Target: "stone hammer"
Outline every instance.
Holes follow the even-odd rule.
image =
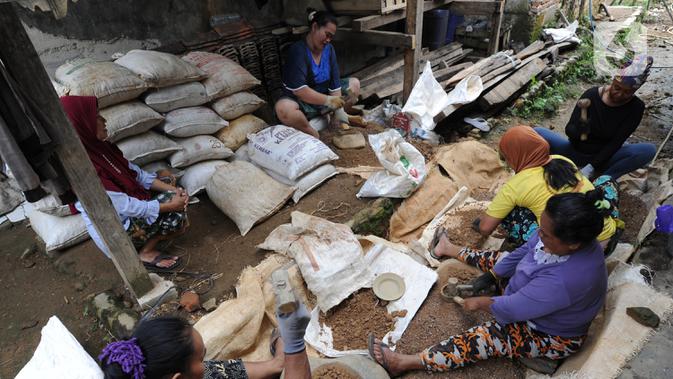
[[[590,131],[590,128],[588,120],[588,109],[591,105],[591,100],[586,98],[581,98],[583,99],[578,100],[577,105],[580,109],[580,124],[579,128],[580,132],[580,140],[585,142],[588,138],[588,135]]]
[[[458,279],[454,277],[450,277],[447,282],[441,290],[442,297],[448,301],[452,301],[460,305],[464,303],[463,297],[472,293],[473,291],[473,286],[469,284],[458,284]]]

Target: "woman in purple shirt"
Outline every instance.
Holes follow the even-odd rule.
[[[550,198],[542,215],[539,228],[525,244],[511,253],[492,251],[477,251],[452,245],[443,235],[434,253],[439,256],[455,258],[481,269],[486,273],[472,281],[476,294],[488,289],[502,278],[509,281],[501,296],[482,296],[466,298],[463,306],[466,311],[489,311],[496,319],[476,326],[459,335],[455,335],[415,355],[405,355],[393,352],[381,341],[370,335],[370,355],[393,376],[409,370],[447,371],[493,357],[505,357],[529,360],[533,358],[562,359],[578,351],[585,340],[590,324],[604,304],[607,287],[607,272],[601,247],[595,238],[601,233],[604,214],[609,213],[609,204],[601,199],[603,195],[599,189],[584,193],[564,193]]]

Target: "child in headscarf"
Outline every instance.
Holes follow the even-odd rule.
[[[646,82],[653,60],[651,56],[639,55],[617,72],[610,85],[590,88],[580,98],[588,99],[592,102],[588,110],[588,129],[581,121],[581,107],[576,106],[565,129],[568,139],[547,129],[539,127],[534,129],[550,143],[552,153],[569,157],[581,170],[584,175],[593,179],[601,174],[610,176],[614,180],[630,172],[645,166],[653,159],[656,152],[656,145],[648,143],[624,144],[640,123],[646,106],[634,93]]]
[[[188,202],[188,197],[185,191],[158,179],[156,174],[146,172],[124,158],[121,151],[113,144],[106,141],[107,135],[104,118],[98,114],[97,98],[89,96],[65,96],[60,99],[65,111],[84,146],[98,176],[132,241],[139,250],[139,255],[145,266],[153,270],[173,270],[179,266],[179,257],[162,254],[155,248],[159,241],[184,231],[187,225],[186,209]],[[98,247],[109,257],[109,253],[81,204],[77,202],[71,205],[71,211],[82,214],[90,235]],[[153,197],[150,190],[160,193]]]
[[[578,171],[575,165],[565,157],[557,155],[550,155],[549,144],[530,127],[521,125],[509,129],[502,137],[499,143],[500,154],[507,164],[515,173],[498,192],[484,214],[478,219],[476,227],[482,235],[488,236],[500,225],[508,234],[508,240],[517,247],[526,242],[538,227],[540,218],[550,197],[557,194],[571,192],[584,193],[594,189],[594,185]],[[602,233],[597,238],[603,242],[604,249],[616,230],[616,224],[612,217],[605,217]]]

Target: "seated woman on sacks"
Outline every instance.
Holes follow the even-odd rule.
[[[583,93],[565,128],[566,138],[548,129],[540,127],[534,129],[550,144],[552,153],[568,157],[579,167],[584,175],[592,179],[600,175],[607,175],[616,180],[628,173],[643,167],[653,160],[656,153],[656,145],[649,143],[625,143],[640,124],[645,108],[644,102],[634,94],[646,80],[653,62],[653,57],[645,55],[638,55],[614,76],[611,84],[599,87],[592,87]],[[586,111],[587,119],[582,121],[582,106],[588,106]]]
[[[603,196],[600,190],[593,190],[586,193],[567,193],[555,195],[549,199],[542,214],[540,226],[530,237],[527,243],[510,253],[494,251],[479,251],[453,245],[444,237],[436,248],[441,255],[454,258],[480,269],[486,273],[472,281],[474,295],[478,294],[504,279],[509,281],[500,296],[482,296],[465,298],[462,307],[468,311],[484,311],[492,314],[494,319],[455,335],[415,355],[406,355],[393,352],[381,341],[370,335],[370,355],[393,376],[409,370],[421,370],[444,372],[494,357],[522,358],[529,367],[536,363],[537,368],[553,371],[556,365],[554,361],[565,358],[577,352],[585,341],[590,324],[604,305],[607,287],[607,272],[602,248],[596,238],[602,231],[606,209],[596,208]]]
[[[186,210],[189,198],[185,191],[158,179],[156,174],[146,172],[124,158],[121,151],[113,144],[106,141],[107,135],[105,119],[99,115],[96,97],[82,96],[63,96],[61,102],[63,107],[87,152],[99,178],[119,216],[121,222],[135,246],[139,249],[139,258],[147,268],[154,271],[173,270],[180,266],[180,257],[161,254],[156,248],[158,242],[179,234],[185,231],[188,225]],[[90,235],[100,250],[110,258],[110,254],[80,202],[76,202],[71,208],[72,213],[81,213]],[[150,191],[159,192],[154,197]]]
[[[259,362],[245,362],[240,359],[204,361],[206,350],[201,334],[185,320],[172,317],[160,318],[140,322],[130,338],[108,344],[99,356],[105,379],[249,379],[278,378],[285,368],[285,377],[299,379],[310,378],[310,369],[305,351],[304,334],[311,316],[302,303],[296,312],[277,316],[279,327],[278,332],[272,333],[270,349],[273,359]]]
[[[499,225],[507,233],[509,242],[516,247],[528,241],[538,226],[547,202],[554,194],[570,192],[585,193],[594,189],[594,185],[580,173],[572,162],[563,156],[550,155],[548,143],[529,126],[515,126],[507,131],[501,138],[499,145],[499,151],[502,158],[515,173],[497,193],[483,215],[476,220],[474,226],[483,236],[489,236]],[[617,221],[609,214],[604,221],[603,229],[597,238],[606,250],[606,254],[612,251],[616,245],[620,233],[616,233],[617,229]],[[602,202],[603,206],[615,209],[617,202],[617,186],[610,180],[601,181],[601,189],[605,192],[607,202]],[[436,244],[445,230],[440,228],[433,244]],[[441,253],[433,253],[437,258],[441,258]]]
[[[308,20],[310,29],[305,38],[292,44],[289,49],[283,71],[284,94],[275,105],[276,115],[282,123],[318,138],[318,132],[310,126],[309,120],[326,114],[330,112],[334,113],[332,123],[349,124],[349,117],[343,108],[353,104],[357,101],[360,91],[360,82],[355,78],[341,79],[335,50],[331,42],[337,32],[336,18],[330,12],[309,10]]]

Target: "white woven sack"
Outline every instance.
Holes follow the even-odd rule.
[[[176,109],[201,105],[206,103],[208,99],[206,95],[205,87],[199,82],[192,82],[190,83],[180,84],[175,86],[167,87],[151,91],[144,96],[144,100],[147,105],[158,112],[166,113]]]
[[[160,125],[159,129],[169,135],[176,137],[189,137],[199,135],[213,134],[230,124],[211,109],[203,106],[197,107],[191,107],[174,110],[166,114],[166,118],[164,123]]]
[[[269,217],[281,208],[292,195],[293,189],[274,180],[265,173],[261,169],[250,163],[242,161],[234,161],[228,164],[218,167],[216,171],[206,185],[206,190],[210,199],[222,212],[235,222],[242,235],[246,235],[253,226]]]
[[[107,140],[111,142],[115,142],[131,136],[141,134],[146,132],[163,121],[164,117],[139,101],[133,101],[119,104],[100,110],[100,114],[106,121],[106,128],[108,136]]]
[[[65,217],[54,216],[33,209],[28,215],[32,228],[41,239],[45,242],[47,251],[60,250],[69,247],[86,240],[90,238],[87,230],[86,225],[81,215],[72,215]]]
[[[263,106],[266,102],[254,94],[249,92],[241,92],[228,96],[227,96],[216,101],[212,104],[212,108],[223,118],[226,120],[233,120],[243,115],[251,113]]]
[[[213,175],[218,167],[229,163],[223,160],[211,160],[209,161],[200,162],[186,168],[185,173],[181,179],[180,184],[187,192],[190,197],[202,192],[205,188],[208,181]]]
[[[220,55],[201,51],[195,51],[183,56],[182,59],[196,66],[204,71],[208,74],[208,78],[203,81],[208,96],[210,100],[247,90],[261,83],[243,67],[230,59]]]
[[[63,217],[71,216],[72,214],[68,205],[67,204],[63,204],[53,195],[49,195],[31,204],[33,209],[52,216]]]
[[[115,104],[135,99],[148,89],[148,85],[131,71],[112,62],[97,62],[87,59],[82,59],[68,62],[57,68],[54,77],[57,83],[66,88],[58,95],[96,96],[98,100],[98,105],[101,109]]]
[[[151,86],[156,87],[166,87],[189,82],[198,81],[208,76],[204,71],[172,54],[157,51],[141,50],[136,50],[130,51],[122,57],[114,62],[127,68],[144,80]]]
[[[201,135],[182,139],[175,140],[182,148],[180,151],[176,152],[169,157],[170,165],[175,168],[182,168],[204,160],[223,159],[233,156],[234,153],[215,137],[207,135]]]
[[[252,115],[245,115],[230,122],[228,127],[224,128],[217,133],[216,137],[222,141],[225,145],[227,147],[233,150],[237,150],[244,144],[247,142],[247,136],[258,132],[269,126],[266,122],[259,118]]]
[[[156,173],[163,170],[168,170],[174,176],[179,179],[185,174],[184,170],[179,169],[171,167],[166,161],[162,160],[157,160],[159,161],[152,162],[141,167],[142,170],[151,173]]]
[[[251,162],[248,153],[248,147],[246,143],[239,148],[235,151],[234,159],[236,160],[240,160],[248,162]]]
[[[330,164],[325,164],[306,174],[295,181],[290,180],[270,170],[265,170],[266,173],[274,179],[284,184],[294,187],[295,191],[293,195],[293,199],[294,203],[298,203],[300,199],[319,186],[330,178],[338,174],[336,167]],[[238,151],[236,153],[238,156]]]
[[[318,139],[296,129],[282,125],[277,125],[265,129],[255,134],[248,135],[248,153],[251,160],[259,166],[273,171],[291,180],[295,180],[321,165],[339,158],[330,148]]]
[[[128,138],[118,142],[117,145],[126,159],[140,166],[159,160],[163,159],[183,148],[171,139],[152,131],[145,133]]]

